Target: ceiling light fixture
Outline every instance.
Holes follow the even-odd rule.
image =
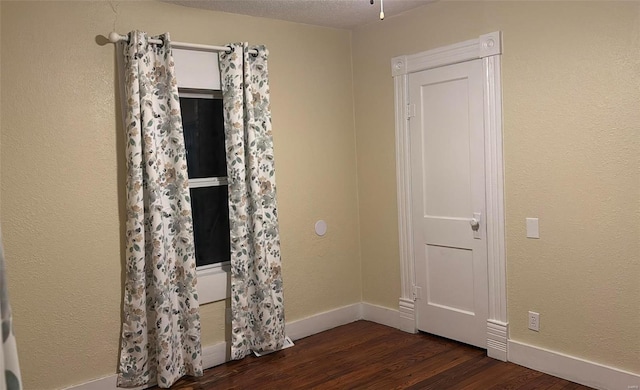
[[[380,0],[380,15],[379,13],[380,20],[382,20],[384,19],[384,15],[383,4],[384,0]],[[370,4],[372,5],[374,4],[374,0],[370,0]]]

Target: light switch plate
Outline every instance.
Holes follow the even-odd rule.
[[[538,218],[526,218],[526,230],[527,238],[530,238],[539,239],[539,227]]]

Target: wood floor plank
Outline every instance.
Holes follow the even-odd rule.
[[[488,358],[484,350],[443,338],[426,334],[410,334],[391,328],[365,321],[359,321],[296,341],[294,347],[258,358],[249,356],[242,360],[229,362],[205,371],[204,376],[199,378],[184,377],[171,388],[176,390],[269,389],[365,389],[460,390],[465,389],[476,390],[551,390],[555,389],[572,390],[584,390],[589,388],[517,365]]]

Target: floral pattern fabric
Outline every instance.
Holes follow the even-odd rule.
[[[16,340],[13,331],[11,310],[8,297],[3,247],[0,238],[0,314],[2,326],[2,351],[0,351],[0,389],[5,390],[18,390],[22,389],[21,378],[17,350]]]
[[[199,311],[196,289],[196,266],[185,148],[178,93],[171,50],[169,33],[153,38],[162,40],[164,44],[151,44],[146,33],[135,31],[129,34],[129,42],[124,44],[125,127],[127,168],[126,189],[126,247],[123,320],[118,378],[118,387],[130,387],[156,383],[161,387],[167,388],[184,375],[201,376],[202,372]]]
[[[285,326],[279,233],[277,213],[274,162],[267,61],[268,51],[264,46],[249,48],[247,44],[230,44],[231,52],[219,54],[224,111],[225,140],[227,159],[231,253],[231,301],[232,329],[231,358],[239,359],[252,352],[272,352],[282,347],[285,337]],[[258,50],[258,55],[249,54],[250,49]]]

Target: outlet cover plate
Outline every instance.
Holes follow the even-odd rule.
[[[527,238],[538,239],[540,238],[539,231],[539,222],[538,218],[526,218],[526,234]]]
[[[528,327],[529,329],[534,331],[539,332],[539,324],[540,326],[539,317],[539,313],[531,311],[529,311],[528,314]]]

